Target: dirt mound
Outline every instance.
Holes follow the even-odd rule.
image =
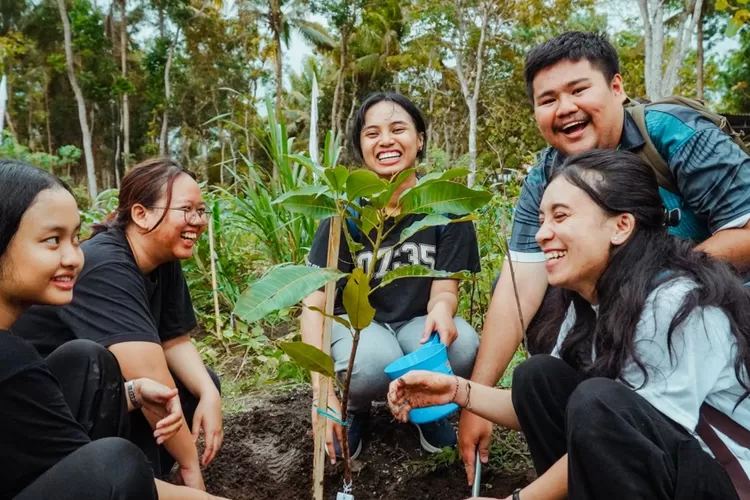
[[[226,417],[224,446],[213,464],[205,472],[206,485],[211,492],[237,500],[252,499],[311,499],[313,444],[310,429],[310,395],[308,391],[296,390],[271,397],[259,398],[247,404],[244,411]],[[381,405],[374,408],[370,431],[361,455],[354,463],[354,495],[356,500],[383,499],[399,500],[404,499],[456,500],[470,496],[463,467],[454,454],[443,454],[437,459],[421,451],[416,431],[413,426],[400,424],[394,421],[385,407]],[[490,465],[484,467],[482,494],[502,498],[529,481],[532,471],[524,470],[510,474]],[[334,499],[342,481],[342,468],[328,465],[326,472],[325,490],[327,498]]]

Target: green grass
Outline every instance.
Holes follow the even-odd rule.
[[[533,465],[526,443],[521,433],[495,427],[492,436],[489,451],[489,467],[504,474],[513,475],[523,474],[532,469]],[[431,473],[438,470],[463,465],[457,448],[444,448],[440,453],[430,454],[420,460],[411,460],[402,464],[403,469],[412,476],[419,476]]]

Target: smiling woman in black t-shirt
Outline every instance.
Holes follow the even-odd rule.
[[[145,162],[133,168],[122,180],[118,208],[101,224],[95,226],[94,236],[81,244],[86,262],[76,283],[72,302],[64,306],[31,307],[13,326],[13,332],[32,342],[42,354],[73,339],[89,339],[107,348],[115,355],[125,378],[148,377],[178,390],[187,424],[162,449],[150,437],[157,420],[147,413],[134,412],[131,417],[131,439],[146,453],[158,477],[167,477],[176,459],[179,478],[185,485],[204,490],[201,468],[212,461],[219,449],[223,438],[222,413],[218,378],[204,364],[188,333],[197,325],[188,289],[179,260],[191,258],[194,245],[206,226],[208,213],[194,174],[172,159],[157,159]],[[206,448],[200,461],[195,442],[201,429],[204,433]]]
[[[146,457],[134,444],[118,437],[126,433],[127,425],[122,414],[141,407],[155,416],[157,423],[152,439],[159,443],[170,440],[182,426],[183,417],[176,391],[143,377],[123,383],[116,358],[99,344],[86,340],[74,340],[55,350],[44,361],[30,344],[7,331],[24,310],[32,304],[65,305],[71,301],[75,282],[83,265],[83,255],[79,246],[80,218],[75,200],[66,186],[52,174],[15,160],[0,160],[0,409],[0,499],[34,500],[44,498],[63,500],[145,499],[174,499],[206,498],[206,493],[157,481]]]
[[[446,347],[453,371],[468,376],[472,371],[479,341],[475,330],[463,319],[455,316],[458,305],[458,281],[451,279],[407,278],[396,281],[374,291],[369,300],[376,311],[373,323],[361,332],[350,389],[348,424],[351,455],[354,459],[361,451],[363,422],[368,418],[371,400],[385,397],[389,383],[383,369],[394,360],[421,347],[435,330]],[[425,123],[417,107],[403,96],[392,93],[375,93],[363,102],[355,119],[352,135],[353,148],[367,168],[386,180],[414,166],[425,154]],[[475,231],[472,222],[453,223],[419,231],[398,245],[401,231],[426,215],[415,214],[404,217],[390,233],[379,249],[380,259],[371,284],[374,288],[387,272],[404,265],[419,264],[438,270],[455,272],[463,270],[479,271],[479,255]],[[456,445],[456,433],[446,418],[435,422],[417,426],[421,445],[427,452],[439,452],[443,447]],[[346,372],[352,346],[352,336],[348,329],[334,322],[331,349],[337,373]],[[342,233],[339,255],[339,269],[349,273],[356,262],[366,267],[372,258],[373,248],[368,238],[357,238],[362,247],[352,256]],[[306,342],[320,348],[323,321],[321,314],[305,307],[301,319],[302,338]],[[320,223],[308,259],[308,265],[326,267],[330,220]],[[392,217],[386,221],[387,229],[391,229],[400,211],[398,200],[403,192],[417,184],[417,176],[413,173],[394,193],[387,208]],[[327,428],[327,447],[330,457],[340,455],[337,443],[343,428],[329,418]],[[325,294],[316,290],[303,301],[307,306],[324,307]],[[327,406],[338,413],[342,409],[332,386],[328,393]],[[312,412],[313,428],[318,417],[317,406],[327,407],[314,400]],[[314,395],[319,393],[318,373],[311,373]],[[340,295],[337,299],[336,314],[344,314]]]

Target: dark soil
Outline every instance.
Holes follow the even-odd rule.
[[[294,390],[279,395],[256,398],[246,404],[245,411],[226,416],[224,444],[214,463],[205,471],[205,480],[209,492],[236,500],[251,499],[274,499],[294,500],[311,498],[313,450],[310,421],[310,393],[305,390]],[[396,423],[383,405],[375,405],[370,429],[361,454],[354,463],[353,494],[356,500],[378,499],[407,500],[458,500],[471,496],[463,467],[455,454],[440,454],[445,460],[438,460],[421,450],[414,426]],[[512,472],[497,466],[498,459],[483,468],[482,495],[503,498],[515,489],[528,483],[534,474],[525,467],[514,467]],[[342,484],[343,468],[327,464],[324,497],[334,499]],[[525,447],[515,434],[512,442],[521,444],[519,448]],[[520,454],[526,449],[515,449]]]

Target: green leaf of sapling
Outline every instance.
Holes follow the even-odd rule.
[[[370,325],[375,315],[375,310],[372,306],[369,301],[370,286],[368,277],[361,268],[355,268],[351,274],[347,282],[343,292],[343,305],[348,315],[351,326],[356,330],[361,330]]]
[[[321,350],[309,344],[297,341],[298,342],[285,342],[279,343],[279,348],[285,352],[288,356],[298,364],[307,370],[319,373],[332,378],[335,377],[334,362],[332,358]]]

